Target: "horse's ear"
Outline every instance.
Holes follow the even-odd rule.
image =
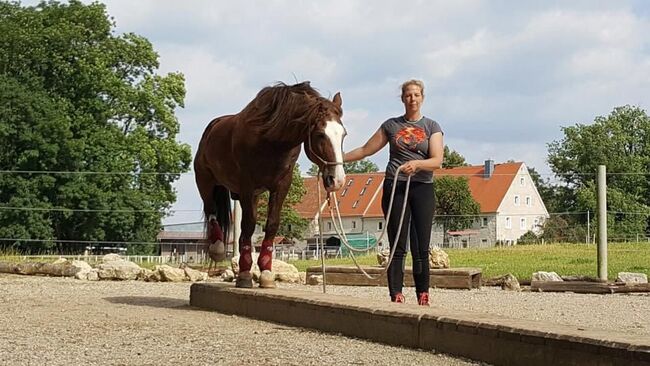
[[[333,98],[333,102],[336,106],[341,107],[342,103],[342,98],[341,100],[340,92],[337,92]]]

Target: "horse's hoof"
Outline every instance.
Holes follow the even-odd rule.
[[[226,256],[224,243],[220,240],[217,240],[217,241],[209,245],[208,251],[209,257],[215,261],[215,262],[219,262],[224,260]]]
[[[263,270],[265,271],[262,271],[259,279],[260,287],[263,288],[276,288],[275,280],[274,279],[274,275],[271,271],[267,270]]]
[[[252,275],[250,271],[245,271],[247,272],[240,272],[237,277],[236,280],[236,287],[239,288],[252,288],[253,286],[253,282]]]

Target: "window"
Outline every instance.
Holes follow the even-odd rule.
[[[368,179],[366,183],[366,185],[370,184],[372,182],[373,178],[371,177],[369,178]]]
[[[520,221],[520,229],[522,230],[526,230],[527,223],[526,222],[526,218],[521,218]]]
[[[330,231],[332,230],[332,222],[327,222],[327,230]]]
[[[353,179],[349,179],[346,186],[348,187],[353,183]]]
[[[511,219],[510,217],[506,217],[505,220],[505,228],[510,229],[511,229],[512,225],[511,223]]]
[[[361,190],[360,195],[361,196],[363,196],[366,190],[366,187],[365,187]]]
[[[378,222],[378,230],[383,230],[383,222]]]
[[[352,228],[355,229],[356,227],[356,221],[352,221]]]
[[[352,208],[356,208],[358,206],[359,200],[356,200],[353,204]]]
[[[347,187],[342,191],[341,196],[345,196],[345,195],[347,191]]]
[[[520,184],[521,186],[525,186],[525,181],[524,177],[521,177],[520,180]]]
[[[515,206],[519,206],[520,204],[520,199],[518,195],[515,195],[514,198],[514,204]]]
[[[483,217],[482,220],[482,225],[480,226],[484,227],[488,226],[488,219],[487,217]]]
[[[526,204],[526,206],[530,207],[531,205],[532,207],[532,200],[530,196],[526,196],[525,200]]]

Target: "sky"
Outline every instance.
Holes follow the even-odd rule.
[[[279,81],[291,83],[307,80],[326,97],[341,91],[347,137],[343,144],[346,152],[363,144],[387,118],[404,114],[399,88],[402,82],[415,77],[425,83],[424,115],[441,123],[445,145],[463,155],[469,164],[478,165],[490,158],[497,163],[520,160],[550,179],[551,172],[546,160],[548,143],[563,138],[562,126],[593,123],[595,117],[608,115],[615,107],[628,104],[649,110],[650,95],[650,2],[617,0],[607,1],[385,1],[331,0],[327,1],[271,0],[232,1],[120,0],[103,2],[116,24],[115,33],[133,32],[149,39],[160,56],[160,74],[179,71],[185,75],[187,94],[184,108],[176,110],[180,125],[179,141],[191,145],[193,155],[206,124],[216,116],[239,112],[262,88]],[[202,220],[201,201],[191,172],[174,184],[178,195],[173,214],[163,221],[168,224]],[[388,160],[387,148],[369,158],[383,170]],[[298,161],[304,173],[311,165],[303,151]]]

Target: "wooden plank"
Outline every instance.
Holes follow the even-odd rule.
[[[566,292],[583,293],[604,294],[613,293],[612,289],[608,283],[604,283],[577,281],[531,281],[531,291],[548,292]]]
[[[384,267],[376,266],[361,266],[372,277],[382,276],[376,279],[369,279],[354,266],[325,266],[326,279],[326,283],[332,285],[367,286],[387,286],[386,273],[382,274]],[[430,277],[430,287],[435,288],[466,289],[480,288],[481,284],[481,270],[474,268],[455,268],[453,269],[437,269],[431,270]],[[405,286],[414,286],[414,283],[411,268],[405,268],[404,283]],[[322,268],[318,266],[308,267],[306,275],[322,275]]]

